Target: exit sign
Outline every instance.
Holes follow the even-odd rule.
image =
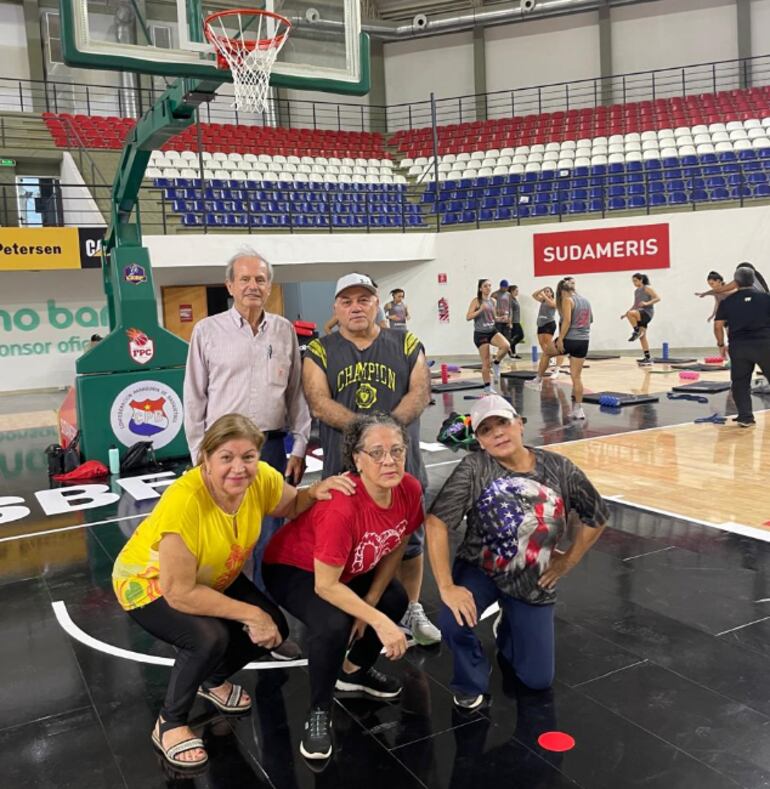
[[[2,158],[0,161],[0,167],[16,167],[16,160],[6,158]]]

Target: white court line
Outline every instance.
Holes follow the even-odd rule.
[[[23,534],[0,538],[0,543],[8,541],[27,539],[75,530],[101,525],[134,519],[145,518],[150,513],[143,513],[134,515],[107,519],[100,521],[77,524],[70,526]]]
[[[706,527],[753,538],[766,542],[770,542],[770,531],[734,522],[715,523],[687,516],[671,511],[647,505],[626,501],[622,494],[611,496],[603,496],[604,499],[626,507],[650,512],[655,514],[662,515]]]
[[[626,562],[658,553],[667,551],[675,549],[675,546],[669,546],[662,548],[640,554],[624,558],[621,562]]]
[[[58,623],[72,638],[97,651],[120,658],[142,663],[172,667],[176,663],[174,659],[151,655],[124,649],[104,642],[93,637],[82,630],[73,622],[63,601],[53,601],[52,606]],[[250,670],[260,670],[278,668],[288,668],[304,666],[308,664],[307,658],[289,661],[262,661],[249,663],[244,668]]]
[[[737,631],[761,622],[769,620],[770,616],[764,617],[735,627],[718,633],[715,635],[718,637]]]

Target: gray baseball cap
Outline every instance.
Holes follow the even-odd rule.
[[[370,291],[372,294],[377,295],[377,289],[370,278],[365,275],[357,273],[351,273],[338,279],[335,290],[335,298],[344,290],[351,287],[362,287]]]
[[[519,415],[511,403],[500,395],[493,394],[482,397],[474,404],[471,410],[471,422],[474,433],[480,424],[487,418],[491,416],[498,416],[510,420],[516,419]]]

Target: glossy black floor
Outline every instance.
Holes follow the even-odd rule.
[[[1,496],[18,497],[31,511],[28,518],[0,525],[0,786],[5,787],[171,787],[384,787],[529,787],[658,787],[690,789],[770,786],[770,544],[613,504],[611,526],[583,563],[561,583],[557,613],[557,679],[551,693],[521,693],[494,671],[491,707],[467,716],[454,711],[449,690],[451,659],[446,648],[414,649],[394,668],[406,688],[399,703],[380,704],[342,699],[334,707],[336,754],[322,773],[312,772],[296,750],[309,696],[304,668],[245,671],[240,678],[257,696],[253,715],[232,722],[216,715],[203,701],[195,704],[193,724],[201,731],[212,759],[206,774],[190,780],[164,770],[148,738],[167,682],[167,668],[107,655],[70,637],[57,622],[51,603],[62,601],[75,625],[97,640],[136,652],[171,656],[120,612],[109,582],[112,560],[138,521],[137,512],[153,506],[124,497],[116,505],[46,518],[32,493],[47,487],[42,450],[56,437],[47,429],[0,434]],[[526,439],[536,445],[685,422],[709,412],[709,406],[677,401],[627,408],[614,415],[588,405],[586,424],[568,423],[568,388],[546,389],[541,396],[517,385],[508,391],[527,418]],[[423,438],[431,442],[447,410],[469,410],[462,394],[439,397],[423,419]],[[426,454],[433,494],[458,456],[443,451]],[[576,744],[570,752],[552,753],[537,745],[540,733],[556,730],[572,735]],[[432,615],[440,602],[429,574],[423,591],[426,608]],[[733,411],[725,394],[712,397],[713,407]],[[490,619],[478,626],[483,639],[492,648]],[[21,503],[2,498],[0,506]]]

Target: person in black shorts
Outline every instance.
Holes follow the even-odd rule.
[[[546,286],[535,291],[532,296],[540,305],[536,321],[538,342],[542,353],[545,354],[547,349],[552,346],[553,338],[557,334],[556,317],[557,310],[554,292],[551,287]],[[553,380],[559,376],[560,368],[563,363],[563,357],[559,356],[549,359],[552,368],[551,379]]]
[[[510,357],[514,359],[521,359],[520,355],[516,353],[516,346],[524,340],[524,333],[521,321],[521,309],[518,300],[519,288],[515,285],[511,285],[508,289],[510,300],[510,311],[511,315],[510,332],[508,339],[511,345]]]
[[[639,361],[642,366],[652,366],[647,335],[647,329],[654,315],[654,305],[661,299],[650,285],[650,281],[646,274],[636,273],[631,277],[635,288],[633,306],[621,316],[621,320],[627,319],[631,325],[633,330],[632,334],[629,338],[629,343],[639,339],[644,355]]]
[[[529,387],[540,391],[550,357],[566,354],[570,356],[570,375],[573,387],[572,396],[574,403],[571,415],[571,419],[582,420],[586,418],[582,406],[583,393],[582,370],[589,348],[590,328],[593,318],[591,305],[585,297],[577,293],[574,277],[565,277],[558,283],[555,300],[560,319],[559,334],[553,344],[544,353],[539,365],[536,378],[524,384]]]
[[[494,391],[492,385],[491,357],[490,346],[494,346],[499,350],[494,360],[495,376],[499,376],[499,365],[501,361],[510,351],[510,343],[495,327],[495,300],[491,297],[492,283],[487,279],[478,279],[476,297],[470,302],[466,315],[466,320],[474,322],[473,342],[479,351],[482,364],[482,376],[485,393],[490,393]]]

